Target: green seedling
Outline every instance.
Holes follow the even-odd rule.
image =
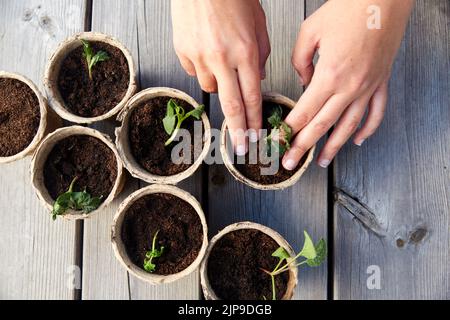
[[[81,192],[73,192],[74,185],[78,178],[76,176],[71,183],[69,187],[68,191],[58,196],[53,206],[52,212],[52,216],[53,220],[56,220],[57,216],[63,215],[68,209],[76,210],[77,211],[81,211],[84,213],[89,213],[95,210],[99,207],[101,203],[102,197],[93,197],[85,190]]]
[[[85,57],[88,67],[89,78],[92,80],[92,68],[99,62],[105,61],[109,59],[110,58],[106,52],[101,50],[94,54],[93,48],[92,47],[88,41],[81,39],[81,41],[83,45],[83,57]]]
[[[166,132],[170,137],[165,143],[165,147],[169,145],[173,142],[177,135],[180,129],[183,122],[191,116],[198,120],[200,120],[205,108],[204,105],[201,105],[195,109],[191,111],[186,113],[183,107],[177,104],[174,99],[170,99],[167,104],[167,109],[165,118],[163,120],[163,125]]]
[[[164,250],[164,246],[161,246],[159,250],[156,247],[157,236],[159,232],[159,230],[154,234],[152,242],[152,247],[151,251],[147,251],[145,255],[144,264],[143,266],[145,271],[149,272],[150,273],[154,272],[156,268],[156,264],[152,262],[154,258],[158,258],[162,255]]]
[[[321,239],[315,246],[312,240],[308,233],[304,231],[305,240],[304,242],[303,249],[292,259],[289,254],[285,248],[280,247],[272,253],[272,257],[277,257],[279,261],[275,268],[271,272],[262,268],[260,269],[271,276],[272,286],[272,300],[276,300],[276,294],[275,277],[280,274],[289,270],[290,267],[292,266],[296,268],[304,264],[306,264],[311,267],[316,267],[322,264],[322,262],[326,259],[327,251],[326,243],[324,239]],[[304,260],[300,261],[301,258],[304,258]]]
[[[272,127],[270,133],[266,138],[268,149],[268,155],[270,156],[273,152],[278,153],[279,157],[283,156],[286,151],[290,149],[291,146],[290,143],[292,139],[292,130],[282,119],[282,106],[277,106],[279,107],[274,109],[271,115],[267,120]]]

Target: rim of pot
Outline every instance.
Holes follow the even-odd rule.
[[[133,177],[140,179],[148,183],[171,184],[175,184],[193,175],[206,157],[210,148],[211,142],[211,127],[208,117],[205,112],[201,116],[203,127],[203,146],[202,151],[196,160],[185,171],[172,175],[164,176],[153,174],[144,169],[136,160],[131,152],[129,138],[129,122],[133,109],[144,102],[157,97],[166,97],[177,98],[185,101],[195,108],[199,107],[199,103],[193,98],[186,93],[177,89],[165,87],[153,87],[141,91],[132,97],[120,113],[117,119],[121,122],[121,126],[117,128],[115,132],[116,136],[116,143],[119,154],[123,161],[125,167]]]
[[[221,129],[220,140],[220,150],[224,164],[233,177],[237,180],[255,189],[264,190],[279,190],[287,188],[295,184],[301,177],[306,170],[313,159],[316,146],[315,144],[308,152],[308,154],[302,166],[289,178],[281,182],[273,184],[262,184],[246,177],[235,167],[227,149],[227,144],[226,146],[228,129],[224,119]],[[293,109],[295,105],[294,101],[280,94],[272,92],[267,92],[262,94],[263,101],[278,103],[291,109]]]
[[[114,217],[111,232],[111,239],[113,250],[117,259],[128,271],[139,279],[154,285],[173,282],[182,278],[194,272],[199,266],[206,252],[208,245],[208,229],[205,216],[200,204],[190,193],[175,186],[171,185],[155,184],[138,190],[133,193],[124,200],[120,205]],[[164,193],[173,195],[185,201],[193,207],[200,219],[203,231],[203,239],[201,248],[195,260],[185,269],[177,273],[168,275],[160,275],[147,272],[132,262],[126,251],[125,245],[122,240],[121,233],[123,222],[128,209],[133,205],[135,201],[147,195],[157,193]]]
[[[71,126],[58,129],[46,137],[39,146],[33,156],[30,169],[31,175],[32,185],[38,197],[43,205],[51,212],[55,201],[50,195],[45,185],[44,172],[44,167],[50,153],[56,144],[66,138],[72,136],[80,136],[84,135],[91,136],[98,139],[108,147],[114,153],[117,166],[117,176],[112,189],[108,196],[97,209],[87,214],[82,212],[69,209],[62,217],[69,220],[86,219],[106,208],[116,197],[122,190],[125,180],[123,173],[123,165],[115,146],[110,137],[94,129],[80,126]]]
[[[33,139],[27,147],[20,152],[14,155],[7,157],[0,157],[0,164],[9,163],[23,158],[27,156],[33,152],[44,137],[46,132],[48,119],[47,118],[48,113],[47,110],[47,102],[46,100],[37,87],[31,80],[24,76],[20,74],[7,72],[5,71],[0,71],[0,78],[6,78],[15,79],[20,81],[26,84],[33,92],[36,96],[39,102],[40,116],[40,121],[38,129]]]
[[[272,238],[280,246],[286,249],[290,256],[294,258],[295,253],[289,243],[276,231],[266,226],[256,223],[248,221],[240,222],[229,225],[223,229],[211,239],[204,258],[201,264],[200,269],[201,286],[206,300],[221,300],[216,294],[210,284],[208,276],[208,263],[209,257],[216,243],[225,235],[236,230],[249,229],[255,229],[260,231]],[[286,291],[281,300],[288,300],[292,299],[298,280],[298,269],[290,264],[289,271],[289,278]]]
[[[83,32],[74,35],[61,42],[50,58],[45,71],[44,80],[44,84],[50,104],[57,114],[64,119],[79,124],[88,124],[107,119],[112,117],[122,110],[126,103],[137,90],[136,75],[136,69],[134,61],[130,52],[123,44],[113,37],[102,33],[94,32]],[[62,62],[74,49],[82,45],[80,39],[91,41],[103,42],[121,50],[127,60],[130,75],[128,88],[124,97],[117,105],[106,113],[102,115],[94,117],[83,117],[75,114],[65,107],[65,103],[60,93],[58,86],[58,79]]]

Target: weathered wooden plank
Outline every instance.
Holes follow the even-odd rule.
[[[450,115],[449,104],[450,78],[449,73],[450,39],[449,29],[450,3],[445,0],[429,1],[419,0],[416,7],[394,68],[390,88],[390,100],[385,119],[379,131],[360,148],[348,144],[338,157],[335,166],[336,186],[340,189],[335,206],[335,278],[334,287],[336,299],[450,299],[450,276],[448,270],[450,246],[449,227],[450,169]],[[373,279],[380,270],[380,289],[370,287],[377,284]],[[354,201],[349,195],[359,199]]]
[[[129,299],[129,275],[115,257],[110,243],[112,219],[120,203],[132,192],[138,188],[138,181],[133,179],[127,174],[127,180],[125,188],[116,200],[104,211],[88,220],[84,221],[83,254],[83,276],[82,299],[86,300],[91,299]],[[139,71],[138,58],[138,45],[136,27],[136,7],[128,2],[122,1],[92,1],[91,30],[97,32],[102,32],[118,38],[131,52],[136,64]],[[93,127],[107,134],[114,140],[114,130],[116,123],[111,120],[91,125]]]
[[[141,88],[146,88],[152,86],[168,86],[180,89],[189,93],[201,102],[201,92],[195,81],[187,76],[179,65],[172,47],[169,1],[143,1],[97,0],[93,2],[92,30],[107,33],[116,37],[130,49],[140,70],[140,78]],[[120,299],[124,298],[137,299],[196,299],[200,297],[199,282],[197,273],[172,284],[157,286],[148,285],[128,274],[116,261],[113,255],[110,242],[110,225],[115,211],[120,201],[133,190],[146,184],[135,180],[130,180],[127,189],[108,211],[91,220],[85,222],[84,250],[83,299],[100,298]],[[187,181],[182,183],[181,187],[191,192],[199,199],[201,192],[201,177],[199,173]],[[112,133],[112,123],[103,123],[100,129]],[[105,273],[105,265],[109,267]]]
[[[75,259],[75,223],[61,219],[53,223],[48,213],[40,204],[31,187],[29,170],[30,158],[0,167],[0,184],[2,188],[0,195],[0,233],[2,237],[0,244],[0,299],[72,299],[74,294],[73,277],[78,275]],[[42,90],[42,80],[47,59],[60,41],[69,35],[83,29],[85,9],[84,0],[52,1],[40,1],[34,0],[24,1],[4,0],[1,5],[0,16],[0,69],[21,73],[33,80]]]
[[[209,224],[211,236],[227,225],[239,221],[248,220],[264,224],[280,232],[292,245],[296,250],[300,250],[303,242],[303,230],[308,230],[314,238],[326,237],[327,231],[327,172],[318,168],[314,163],[295,186],[283,191],[262,191],[254,190],[235,181],[223,165],[214,165],[210,167],[209,178]],[[304,2],[292,0],[286,1],[262,0],[268,22],[268,27],[272,48],[272,53],[266,69],[267,77],[263,84],[264,90],[276,91],[295,99],[299,97],[302,91],[291,63],[291,52],[295,42],[299,28],[304,16]],[[319,268],[301,270],[295,299],[325,299],[327,291],[327,269],[325,265]],[[213,95],[211,106],[211,116],[213,127],[220,128],[223,118],[217,96]]]

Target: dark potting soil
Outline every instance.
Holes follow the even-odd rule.
[[[236,230],[224,235],[214,246],[210,254],[207,267],[208,279],[213,290],[220,299],[231,300],[255,300],[272,299],[272,286],[271,277],[259,268],[271,271],[275,268],[278,262],[278,258],[272,257],[272,253],[280,246],[273,239],[259,230],[251,229]],[[280,300],[284,295],[287,289],[287,285],[289,278],[289,273],[285,272],[275,277],[276,293],[277,300]]]
[[[92,81],[89,77],[86,59],[83,55],[83,48],[80,41],[80,46],[69,53],[62,63],[58,80],[59,91],[69,111],[76,115],[84,117],[95,117],[103,115],[115,107],[124,97],[128,88],[129,84],[130,73],[128,63],[126,58],[120,49],[102,42],[90,42],[95,54],[101,50],[105,51],[108,55],[109,59],[105,61],[99,62],[92,68]]]
[[[82,191],[86,188],[87,192],[96,197],[100,197],[104,200],[108,197],[113,187],[117,177],[117,164],[115,155],[111,149],[97,138],[85,135],[76,135],[65,138],[56,144],[46,160],[44,168],[44,182],[47,189],[54,200],[61,194],[66,192],[74,178],[78,178],[74,187],[74,191]]]
[[[6,78],[0,78],[0,157],[8,157],[17,154],[25,149],[33,140],[38,130],[40,122],[40,111],[39,100],[31,88],[23,82],[16,79]]]
[[[283,182],[293,176],[306,160],[307,154],[302,158],[297,167],[293,170],[286,170],[282,165],[281,159],[280,158],[278,171],[273,175],[261,175],[261,168],[269,168],[272,164],[262,164],[258,155],[257,163],[250,164],[249,153],[245,154],[245,165],[241,159],[238,163],[238,157],[234,155],[234,163],[237,170],[250,180],[266,185],[267,184],[275,184]],[[263,129],[267,129],[267,135],[269,135],[271,127],[267,120],[272,114],[273,110],[281,106],[283,111],[283,120],[291,110],[287,107],[273,102],[263,101]],[[255,143],[250,145],[249,149],[253,148],[259,152],[260,145],[265,142],[263,139]]]
[[[183,149],[180,150],[179,157],[183,159],[182,163],[174,163],[171,158],[172,149],[179,143],[176,141],[172,142],[169,146],[165,146],[165,143],[169,137],[164,128],[162,120],[166,116],[167,104],[171,97],[157,97],[144,102],[135,108],[130,118],[129,127],[129,132],[130,148],[133,155],[136,160],[144,169],[153,174],[163,176],[167,176],[181,173],[190,167],[199,156],[195,151],[194,144],[191,140],[190,159],[186,157],[190,156],[183,153]],[[194,138],[194,125],[195,119],[191,117],[183,122],[181,128],[188,130],[190,134],[190,137]],[[185,101],[178,99],[174,99],[178,105],[182,106],[187,113],[194,107]]]
[[[134,264],[143,269],[146,252],[152,250],[152,241],[155,233],[159,231],[157,238],[157,249],[164,245],[163,255],[153,260],[156,265],[155,274],[166,275],[177,273],[187,268],[197,257],[202,245],[203,239],[203,229],[200,219],[195,210],[189,203],[173,195],[159,193],[147,195],[135,201],[127,211],[125,215],[122,227],[121,234],[128,256]]]

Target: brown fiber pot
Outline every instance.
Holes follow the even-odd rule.
[[[137,90],[136,75],[136,68],[131,54],[127,48],[116,39],[110,36],[101,33],[91,32],[83,32],[75,35],[67,39],[60,44],[49,60],[45,73],[44,79],[44,83],[50,105],[63,119],[80,124],[87,124],[108,119],[120,112],[130,98]],[[91,41],[96,41],[103,42],[120,49],[128,61],[130,76],[128,89],[123,99],[112,109],[108,112],[100,116],[94,117],[83,117],[73,114],[67,109],[58,89],[58,78],[61,65],[66,56],[76,48],[82,45],[80,39]]]
[[[230,152],[227,148],[227,128],[226,121],[224,121],[221,128],[220,149],[224,164],[235,179],[253,188],[261,190],[281,190],[292,186],[297,182],[306,170],[313,159],[316,146],[314,146],[309,150],[305,161],[293,176],[286,180],[276,184],[262,184],[254,181],[246,177],[236,169],[230,156]],[[263,100],[281,104],[291,109],[295,107],[295,102],[288,98],[278,93],[263,93]]]
[[[45,164],[49,154],[58,142],[70,136],[79,135],[84,135],[91,136],[98,139],[105,144],[114,152],[117,165],[117,176],[113,187],[109,195],[97,209],[87,214],[78,211],[68,210],[62,217],[72,220],[77,219],[86,219],[106,208],[118,195],[122,191],[125,181],[125,176],[123,173],[123,165],[114,144],[108,136],[96,130],[90,128],[78,126],[72,126],[59,129],[46,137],[36,150],[31,163],[31,173],[32,185],[38,197],[43,205],[51,212],[54,202],[45,186],[43,173]]]
[[[215,236],[211,240],[205,255],[205,257],[200,267],[201,284],[204,295],[207,300],[221,300],[215,293],[209,282],[207,270],[209,256],[214,246],[220,238],[221,238],[226,234],[236,230],[247,229],[255,229],[264,233],[276,241],[279,246],[285,248],[291,257],[296,256],[292,248],[286,240],[277,232],[270,228],[257,223],[249,222],[240,222],[228,226],[222,230]],[[292,299],[298,280],[297,276],[298,272],[297,268],[291,265],[289,268],[289,279],[286,292],[282,299],[283,300],[288,300]]]
[[[29,87],[30,87],[38,99],[39,103],[40,113],[40,123],[36,134],[31,142],[25,149],[18,153],[12,156],[6,157],[0,157],[0,164],[12,162],[23,158],[29,155],[34,151],[45,135],[54,130],[62,125],[62,121],[52,110],[48,108],[47,101],[41,93],[33,82],[27,78],[19,74],[11,73],[3,71],[0,71],[0,78],[9,78],[16,79],[24,83]]]
[[[120,262],[128,271],[139,279],[155,285],[160,284],[173,282],[182,278],[188,275],[196,270],[200,264],[205,254],[208,244],[208,230],[204,214],[200,204],[191,194],[177,187],[169,185],[151,185],[133,193],[121,203],[114,218],[112,228],[111,238],[113,250],[116,257]],[[121,231],[124,218],[129,207],[138,199],[149,194],[155,193],[164,193],[173,195],[189,203],[196,211],[200,219],[203,229],[203,242],[197,258],[185,269],[177,273],[169,275],[161,275],[149,273],[134,264],[127,255],[126,249],[121,237]]]
[[[138,106],[143,102],[158,97],[171,97],[186,101],[196,109],[199,105],[195,100],[187,94],[177,89],[162,87],[155,87],[146,89],[138,93],[130,99],[125,107],[119,115],[117,120],[121,121],[121,126],[116,129],[116,144],[120,155],[126,168],[133,177],[140,179],[148,183],[169,184],[175,184],[193,175],[207,155],[211,144],[211,129],[209,120],[205,112],[202,115],[203,129],[204,130],[202,151],[199,156],[189,168],[182,172],[171,176],[162,176],[153,174],[144,169],[135,159],[131,151],[129,143],[129,122],[133,109]]]

